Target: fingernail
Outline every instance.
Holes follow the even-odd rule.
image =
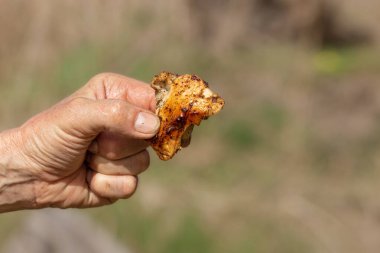
[[[139,132],[147,134],[151,134],[156,132],[158,130],[160,123],[158,117],[152,114],[144,112],[140,112],[137,117],[135,123],[135,129]]]

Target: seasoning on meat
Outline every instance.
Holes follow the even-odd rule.
[[[155,90],[156,94],[156,112],[161,122],[159,131],[153,138],[149,140],[153,149],[154,149],[161,160],[169,160],[183,147],[187,147],[190,143],[191,135],[194,125],[199,125],[201,121],[219,112],[224,107],[224,100],[208,88],[208,83],[204,81],[197,76],[188,74],[182,75],[173,74],[168,72],[162,72],[153,78],[151,85]]]

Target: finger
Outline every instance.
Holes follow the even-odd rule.
[[[109,160],[101,156],[95,155],[90,155],[87,160],[89,167],[93,170],[106,175],[138,175],[144,171],[148,168],[150,163],[149,151],[145,150],[137,154],[123,159],[117,160]]]
[[[144,150],[148,147],[149,143],[145,140],[129,138],[115,133],[103,132],[105,133],[101,133],[90,147],[89,150],[94,154],[99,155],[111,160],[116,160],[131,156],[140,152]]]
[[[96,172],[92,171],[88,171],[87,176],[87,181],[91,190],[97,195],[104,198],[113,199],[120,199],[129,198],[136,190],[138,181],[137,178],[138,177],[126,175],[106,175]]]
[[[63,104],[60,113],[55,112],[52,116],[57,120],[61,120],[60,125],[65,128],[65,132],[69,132],[71,135],[83,138],[88,138],[91,142],[100,132],[109,132],[118,134],[125,137],[141,139],[147,139],[153,137],[159,128],[160,122],[157,116],[151,112],[135,106],[127,102],[120,100],[112,100],[108,99],[104,100],[94,100],[80,97],[71,100],[67,104]]]
[[[153,89],[147,84],[143,82],[121,75],[113,73],[103,73],[97,75],[92,78],[84,88],[80,90],[80,93],[91,99],[117,99],[126,101],[138,107],[153,111],[155,110],[155,93]]]
[[[82,208],[93,207],[97,207],[112,204],[116,202],[119,198],[115,198],[103,197],[99,195],[98,195],[90,189],[88,189],[87,197],[84,202],[81,202],[80,205],[74,206],[71,207],[75,207]]]

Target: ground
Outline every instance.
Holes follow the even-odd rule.
[[[161,28],[157,31],[153,24],[158,20],[164,22],[163,16],[147,16],[135,6],[134,13],[142,19],[132,18],[133,24],[118,26],[121,32],[103,39],[85,39],[69,43],[55,55],[31,70],[26,66],[14,63],[12,69],[2,75],[0,110],[2,129],[18,125],[32,115],[49,106],[81,86],[94,74],[105,71],[114,71],[149,82],[153,76],[163,70],[181,73],[194,73],[208,81],[212,89],[220,93],[226,100],[225,108],[220,114],[204,122],[194,130],[191,147],[183,150],[171,161],[163,162],[153,156],[151,169],[142,175],[138,191],[133,198],[108,207],[81,211],[103,226],[122,242],[137,252],[367,252],[376,252],[380,246],[380,201],[378,197],[380,178],[379,168],[380,126],[379,92],[380,68],[379,51],[375,42],[359,45],[314,47],[287,41],[236,45],[211,48],[203,41],[189,41],[187,37]],[[5,241],[11,230],[17,232],[18,225],[30,212],[19,212],[0,216],[0,238]],[[22,66],[22,73],[12,75],[18,66]],[[172,34],[169,42],[163,34]]]

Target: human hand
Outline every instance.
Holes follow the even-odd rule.
[[[127,198],[133,194],[137,186],[137,175],[149,167],[149,155],[146,150],[148,143],[144,140],[154,136],[159,126],[159,119],[154,115],[155,105],[155,98],[153,89],[139,81],[115,74],[100,74],[91,79],[85,86],[53,107],[37,115],[18,128],[0,134],[0,150],[3,156],[0,160],[0,180],[0,205],[7,206],[0,209],[4,211],[28,208],[57,207],[61,208],[74,207],[93,207],[112,203],[121,198]],[[25,199],[21,196],[15,196],[13,202],[20,198],[16,203],[8,205],[6,199],[7,189],[18,185],[22,187],[24,183]],[[19,179],[16,184],[4,183],[10,175],[14,178]],[[15,195],[19,190],[7,190]]]

